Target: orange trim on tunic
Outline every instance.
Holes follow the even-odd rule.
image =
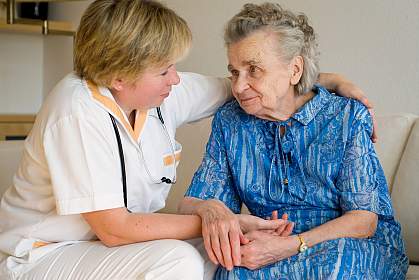
[[[32,246],[33,248],[37,248],[45,246],[50,244],[49,242],[37,241],[35,242],[34,242]]]
[[[137,109],[134,125],[134,130],[125,118],[121,110],[115,101],[108,97],[102,95],[99,91],[98,86],[91,81],[86,81],[87,85],[89,89],[92,93],[93,98],[95,99],[103,105],[115,115],[120,120],[127,130],[133,139],[137,142],[144,126],[147,115],[147,111],[139,112]]]
[[[163,158],[164,165],[166,166],[170,165],[174,163],[173,156],[174,155],[168,155]],[[181,153],[179,152],[174,154],[176,155],[175,156],[176,162],[179,162],[181,157]]]

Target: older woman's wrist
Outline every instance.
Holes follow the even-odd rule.
[[[289,250],[290,256],[291,256],[295,255],[299,253],[299,248],[301,244],[300,240],[297,235],[291,235],[287,237],[288,239],[289,246]]]
[[[295,255],[299,253],[299,250],[300,242],[297,235],[291,235],[287,237],[276,236],[278,237],[276,237],[277,242],[271,247],[275,256],[276,256],[276,261],[279,261],[290,257]]]

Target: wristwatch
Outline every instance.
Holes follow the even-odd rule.
[[[298,247],[299,253],[303,253],[304,252],[308,249],[308,245],[305,242],[303,237],[301,236],[303,235],[298,234],[297,236],[300,242],[299,249]]]

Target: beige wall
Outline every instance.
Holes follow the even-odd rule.
[[[417,14],[419,7],[419,0],[355,0],[351,1],[339,0],[283,0],[278,2],[295,11],[304,12],[312,19],[312,23],[319,36],[321,54],[321,70],[342,73],[361,87],[375,104],[378,113],[409,112],[419,114],[419,18]],[[0,34],[0,87],[1,91],[0,114],[6,107],[19,111],[37,110],[39,106],[39,99],[64,73],[71,70],[71,44],[68,40],[40,39],[25,35],[10,35]],[[222,29],[228,18],[238,11],[243,4],[250,1],[238,0],[231,1],[221,0],[165,0],[164,2],[187,20],[194,34],[194,47],[187,59],[178,65],[178,69],[213,75],[226,75],[226,63],[225,52],[222,41]],[[183,160],[180,166],[180,186],[188,183],[192,172],[200,162],[204,144],[209,131],[209,120],[182,128],[178,131],[178,137],[183,145]],[[83,10],[90,1],[54,4],[51,9],[53,18],[70,20],[77,23]],[[26,87],[20,84],[17,76],[24,76],[29,83]],[[12,56],[20,57],[17,64],[11,61]],[[33,100],[31,107],[21,100]],[[22,99],[18,102],[10,96],[17,96]],[[17,72],[9,72],[9,66]],[[6,43],[11,37],[13,42]],[[43,72],[41,79],[38,71]],[[29,51],[36,53],[29,56]],[[265,1],[253,0],[258,3]],[[22,104],[21,108],[15,105]]]
[[[42,104],[43,78],[42,74],[43,60],[43,41],[42,37],[36,36],[14,34],[8,33],[0,34],[0,113],[12,113],[16,112],[23,113],[32,113]]]

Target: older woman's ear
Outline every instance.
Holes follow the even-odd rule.
[[[291,85],[297,85],[300,80],[303,73],[304,65],[304,61],[302,56],[295,56],[291,61],[289,65],[290,67],[291,72],[291,76],[290,81]]]

